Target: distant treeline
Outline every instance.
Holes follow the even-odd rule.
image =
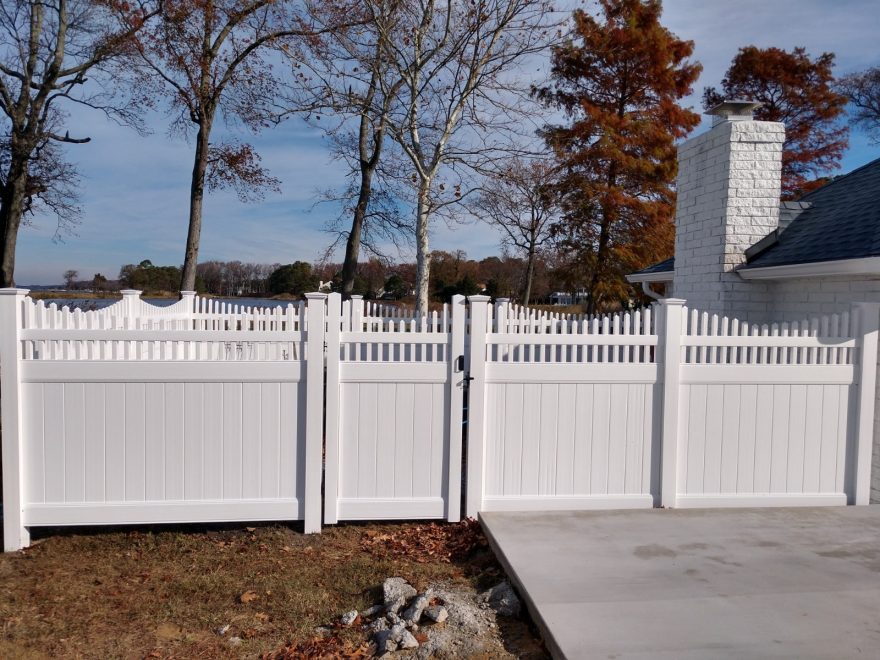
[[[301,261],[285,264],[263,264],[213,260],[198,265],[196,287],[199,293],[225,297],[298,296],[323,287],[323,291],[340,291],[342,264],[328,263],[314,265]],[[464,251],[451,252],[437,251],[432,254],[431,278],[431,298],[438,302],[448,301],[455,294],[470,295],[482,292],[492,296],[518,299],[523,286],[524,260],[512,256],[490,257],[479,260],[468,259]],[[137,289],[149,294],[177,291],[182,271],[179,266],[159,266],[145,260],[137,264],[127,264],[121,267],[118,280],[110,280],[99,274],[89,281],[77,281],[73,270],[65,274],[69,288],[111,291],[127,288]],[[393,263],[373,258],[358,265],[354,293],[368,299],[404,300],[412,298],[415,292],[416,263]],[[559,280],[554,268],[543,259],[538,259],[532,290],[532,300],[546,299],[556,290],[565,289],[565,284]]]

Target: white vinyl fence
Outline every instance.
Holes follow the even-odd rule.
[[[2,384],[4,533],[6,549],[28,545],[27,526],[268,520],[304,520],[307,531],[320,530],[324,315],[324,295],[311,296],[307,303],[269,310],[245,310],[185,295],[181,302],[162,310],[142,302],[136,292],[125,292],[123,301],[98,312],[71,311],[31,300],[21,290],[2,291]]]
[[[750,325],[686,309],[683,300],[667,299],[650,309],[590,318],[545,313],[474,296],[471,301],[470,372],[467,515],[482,511],[652,507],[778,506],[867,503],[869,498],[879,307],[873,303],[856,304],[853,313],[790,324]]]
[[[356,299],[342,302],[339,294],[330,294],[328,303],[327,400],[325,496],[324,520],[329,524],[340,520],[446,518],[454,521],[460,518],[463,372],[456,373],[454,356],[463,355],[465,302],[460,295],[440,311],[418,318],[394,308],[385,309]]]
[[[105,310],[85,312],[32,301],[22,289],[0,289],[0,369],[5,549],[25,547],[30,526],[270,520],[303,520],[307,533],[341,520],[461,518],[463,489],[467,516],[481,511],[651,507],[866,504],[869,491],[879,305],[863,303],[847,314],[791,324],[748,325],[687,309],[679,299],[641,310],[595,317],[547,313],[480,296],[460,297],[426,316],[333,294],[308,294],[306,302],[271,309],[243,308],[183,293],[181,301],[163,309],[146,304],[134,290]]]

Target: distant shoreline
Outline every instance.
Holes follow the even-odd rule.
[[[33,290],[28,294],[33,300],[50,299],[105,300],[109,299],[120,300],[123,296],[117,291],[100,293],[84,291],[56,290]],[[281,294],[268,296],[253,294],[242,296],[225,296],[210,294],[199,294],[200,297],[207,298],[236,299],[236,298],[247,299],[286,300],[294,301],[300,298],[289,294]],[[152,299],[179,299],[179,292],[149,292],[142,294],[141,298]]]

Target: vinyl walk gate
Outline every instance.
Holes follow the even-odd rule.
[[[106,310],[83,312],[32,301],[23,290],[0,289],[0,370],[5,548],[28,545],[28,526],[268,520],[302,520],[308,533],[340,520],[460,518],[463,487],[467,516],[490,510],[837,504],[868,503],[880,305],[864,303],[849,313],[794,323],[755,325],[686,309],[682,300],[668,300],[646,309],[597,317],[553,314],[479,296],[460,298],[426,316],[332,294],[308,294],[306,302],[273,309],[243,308],[185,294],[180,302],[163,309],[144,303],[134,290]],[[462,460],[465,405],[467,409],[466,460]]]

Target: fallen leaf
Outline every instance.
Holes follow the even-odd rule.
[[[269,618],[270,618],[268,614],[261,612],[260,612],[255,615],[256,619],[262,623],[264,623],[268,622]]]
[[[177,640],[182,639],[184,635],[183,630],[180,626],[169,622],[165,622],[160,624],[155,631],[156,637],[163,640]]]
[[[248,590],[239,595],[239,603],[245,604],[253,601],[259,598],[258,594],[252,590]]]

